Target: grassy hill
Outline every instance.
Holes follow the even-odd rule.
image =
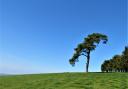
[[[128,73],[60,73],[56,74],[38,74],[24,75],[6,76],[0,76],[0,89],[128,89]]]

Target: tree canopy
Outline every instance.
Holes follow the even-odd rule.
[[[90,52],[94,50],[95,50],[95,49],[97,46],[101,41],[105,44],[107,43],[108,39],[109,38],[105,35],[100,33],[95,33],[88,35],[85,39],[84,37],[84,41],[82,43],[78,44],[78,45],[75,49],[74,48],[75,52],[70,60],[69,59],[70,64],[74,66],[76,61],[77,63],[78,61],[79,56],[83,55],[84,56],[87,58],[86,68],[86,72],[88,72],[88,69],[90,57]]]
[[[101,70],[104,72],[128,72],[128,47],[127,45],[121,55],[116,55],[112,57],[113,58],[109,60],[105,60],[101,66]]]

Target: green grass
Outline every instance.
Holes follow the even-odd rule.
[[[6,76],[1,76],[0,79],[0,89],[128,89],[128,73],[59,73],[57,74],[40,74],[24,75]]]

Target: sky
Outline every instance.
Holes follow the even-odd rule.
[[[91,51],[91,57],[89,71],[92,72],[100,72],[100,67],[104,60],[110,59],[116,54],[121,54],[125,47],[128,43],[127,18],[127,0],[0,0],[0,73],[15,74],[41,73],[45,73],[68,72],[85,72],[86,57],[79,57],[80,62],[79,60],[73,68],[69,63],[69,60],[72,56],[74,52],[74,48],[80,43],[82,42],[85,37],[89,34],[95,33],[99,33],[106,34],[109,40],[107,44],[99,44],[95,51]]]

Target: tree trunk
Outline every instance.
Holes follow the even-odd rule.
[[[86,68],[86,72],[88,72],[89,65],[90,57],[90,50],[87,54],[87,59]]]

